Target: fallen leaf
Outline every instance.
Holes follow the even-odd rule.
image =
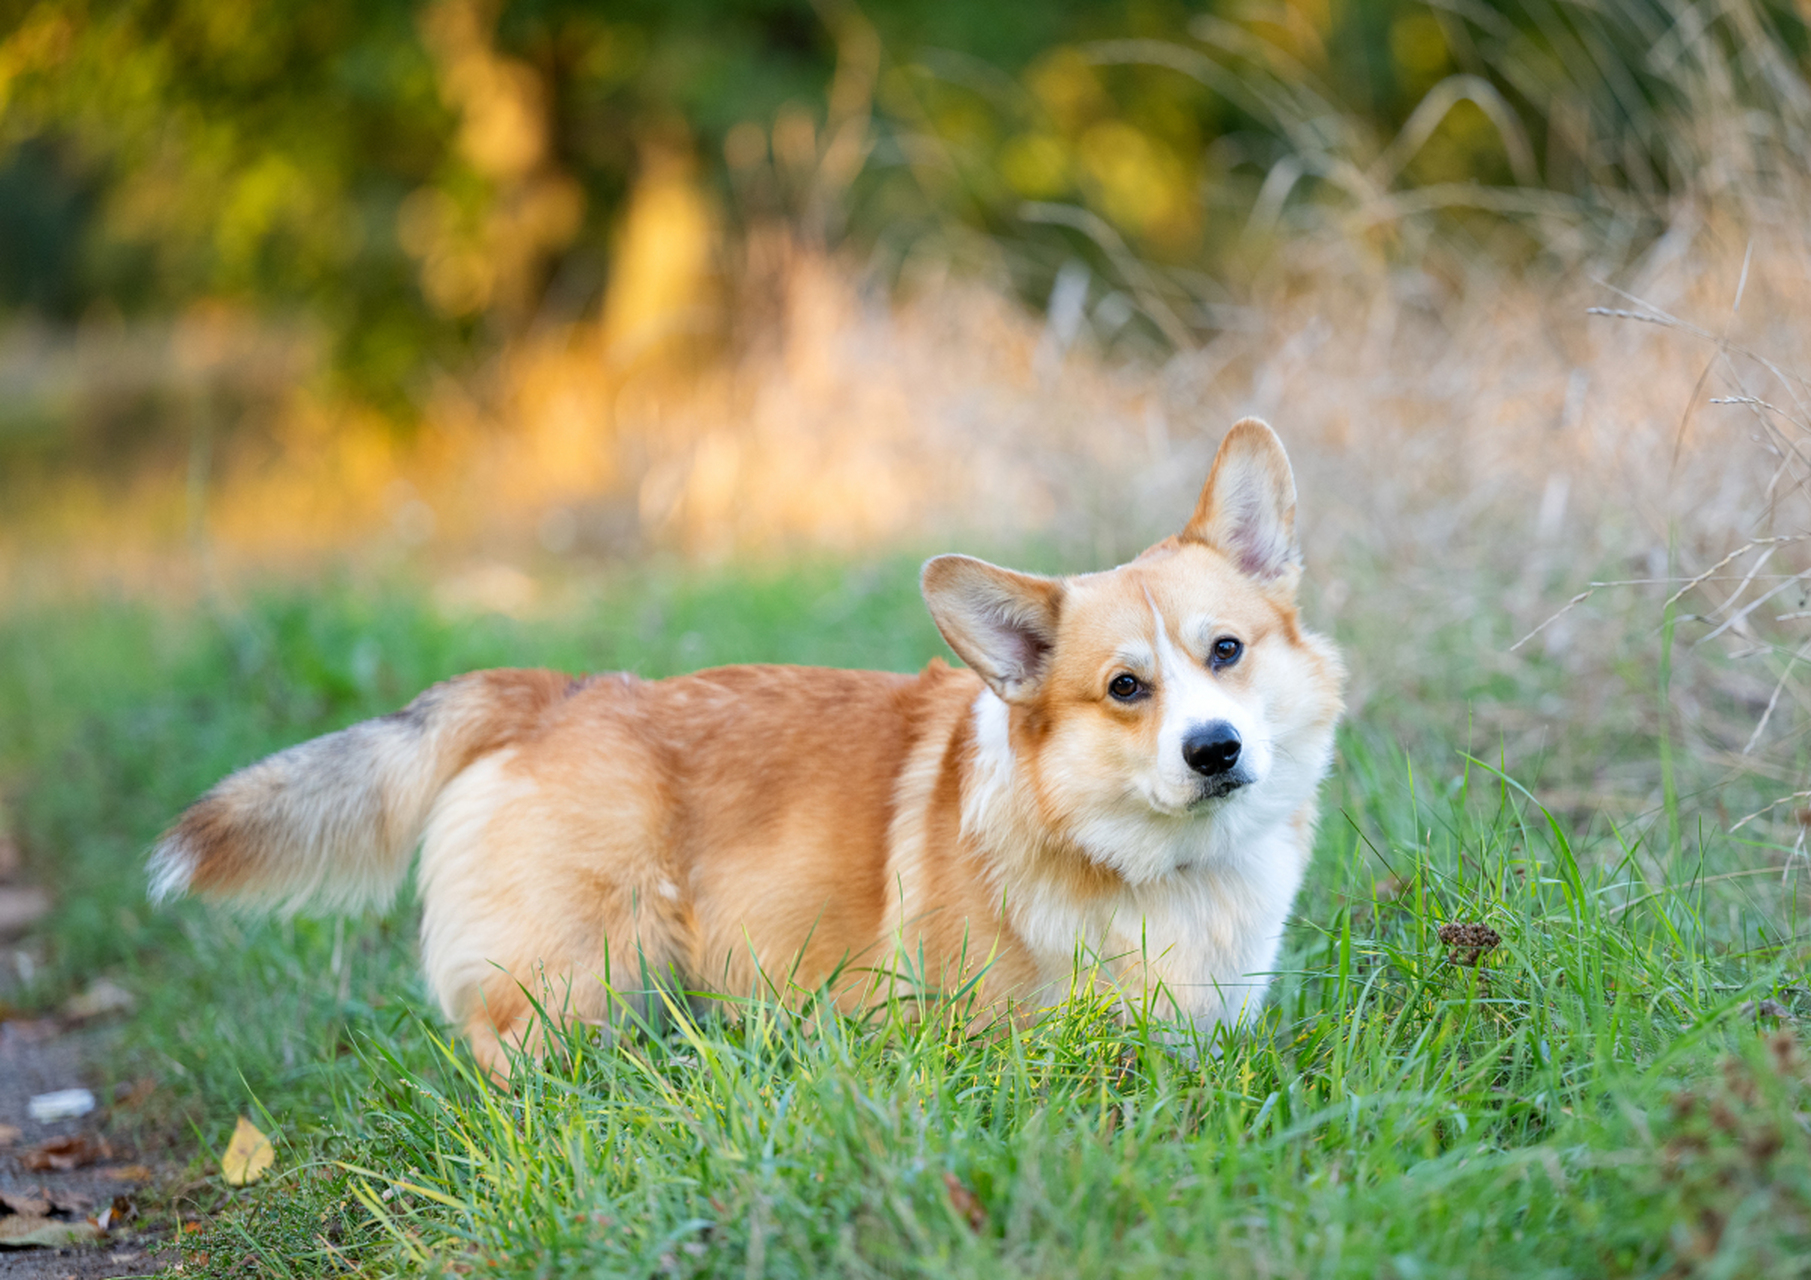
[[[944,1180],[952,1207],[968,1224],[972,1231],[979,1233],[985,1230],[988,1220],[986,1209],[972,1190],[965,1186],[955,1174],[945,1172]]]
[[[93,1223],[84,1220],[70,1222],[20,1215],[0,1217],[0,1248],[58,1248],[98,1239],[103,1232]]]
[[[30,1151],[21,1159],[25,1167],[37,1171],[67,1171],[112,1158],[112,1151],[106,1141],[87,1134],[78,1134],[51,1139]]]
[[[0,1148],[7,1147],[17,1143],[23,1135],[23,1131],[15,1126],[0,1123]]]
[[[274,1149],[269,1139],[246,1118],[241,1116],[221,1162],[222,1171],[228,1185],[241,1186],[258,1181],[274,1162]]]
[[[87,1021],[111,1014],[130,1012],[137,1002],[132,994],[106,978],[100,978],[91,983],[87,989],[67,1002],[63,1011],[65,1017],[74,1021]]]
[[[0,1192],[0,1203],[9,1213],[33,1217],[45,1217],[51,1213],[51,1205],[48,1197],[42,1194],[40,1188],[40,1194],[36,1195],[22,1192]]]
[[[48,1191],[51,1202],[53,1215],[59,1215],[65,1217],[79,1217],[88,1215],[94,1204],[94,1200],[90,1197],[59,1188]]]
[[[24,886],[0,887],[0,938],[12,937],[23,932],[49,912],[51,905],[50,895],[41,888]]]
[[[4,1034],[9,1038],[25,1044],[38,1043],[56,1038],[65,1029],[58,1020],[50,1017],[33,1019],[11,1017],[4,1022]]]
[[[101,1176],[113,1181],[124,1182],[142,1182],[150,1180],[153,1174],[150,1168],[142,1164],[128,1164],[100,1171]]]

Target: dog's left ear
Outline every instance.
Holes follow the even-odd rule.
[[[1014,572],[965,555],[941,555],[926,562],[921,573],[921,590],[932,617],[951,648],[1001,697],[1009,703],[1029,702],[1035,696],[1048,672],[1064,590],[1061,580]]]
[[[1222,442],[1196,508],[1181,537],[1213,546],[1259,584],[1292,590],[1300,573],[1300,557],[1295,538],[1296,489],[1286,452],[1274,431],[1259,418],[1245,418],[1234,425]]]

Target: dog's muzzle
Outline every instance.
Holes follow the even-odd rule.
[[[1242,748],[1242,740],[1236,728],[1227,720],[1216,720],[1192,727],[1183,740],[1181,747],[1185,763],[1202,778],[1201,799],[1211,799],[1221,797],[1253,781],[1251,775],[1239,766]]]
[[[1232,724],[1225,720],[1217,720],[1192,727],[1184,738],[1181,747],[1184,760],[1193,771],[1211,779],[1231,773],[1239,762],[1242,744],[1241,737]]]

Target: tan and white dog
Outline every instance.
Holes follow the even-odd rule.
[[[924,565],[922,593],[940,631],[970,671],[934,661],[917,675],[770,666],[735,666],[657,681],[512,669],[472,673],[429,688],[402,711],[294,746],[227,777],[183,814],[152,854],[153,897],[190,892],[280,909],[355,908],[389,900],[421,847],[422,958],[433,993],[493,1070],[507,1071],[506,1046],[534,1049],[532,996],[563,1016],[603,1023],[660,987],[688,992],[814,991],[828,982],[847,1007],[907,991],[953,991],[974,980],[986,1007],[1036,1010],[1066,997],[1082,958],[1127,1001],[1208,1031],[1244,1019],[1259,1003],[1311,851],[1317,788],[1329,767],[1344,675],[1335,649],[1298,622],[1294,481],[1282,446],[1267,425],[1249,418],[1230,430],[1188,526],[1118,569],[1064,578],[1031,576],[952,554]]]

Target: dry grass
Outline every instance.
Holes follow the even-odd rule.
[[[380,424],[332,416],[299,392],[275,402],[270,425],[210,450],[200,409],[220,398],[220,370],[244,377],[248,344],[173,331],[189,380],[171,400],[198,414],[194,449],[122,487],[65,478],[2,535],[7,587],[22,596],[95,579],[179,591],[201,565],[231,577],[278,564],[413,564],[438,576],[450,607],[532,610],[544,587],[623,557],[674,551],[694,561],[947,547],[1026,548],[1067,567],[1110,563],[1162,534],[1189,508],[1221,430],[1246,412],[1266,416],[1284,433],[1298,468],[1316,617],[1356,646],[1356,710],[1382,701],[1390,731],[1491,744],[1519,762],[1548,761],[1567,808],[1637,813],[1663,799],[1654,739],[1683,731],[1700,762],[1784,784],[1798,778],[1811,686],[1791,677],[1804,600],[1787,578],[1811,562],[1798,542],[1756,542],[1807,531],[1807,387],[1789,371],[1811,368],[1799,319],[1811,304],[1811,245],[1787,228],[1694,222],[1687,217],[1616,281],[1390,269],[1346,239],[1316,241],[1254,290],[1241,327],[1156,363],[1109,357],[1095,336],[1113,295],[1078,275],[1041,317],[1012,302],[1004,286],[922,264],[891,296],[847,264],[773,232],[750,238],[723,343],[671,340],[626,362],[593,323],[544,331],[508,350],[477,378],[440,387],[420,436],[404,443]],[[1656,680],[1663,603],[1678,583],[1719,566],[1676,604],[1684,656],[1670,691],[1678,723],[1663,726]],[[1631,584],[1598,589],[1513,653],[1510,646],[1594,581]]]

